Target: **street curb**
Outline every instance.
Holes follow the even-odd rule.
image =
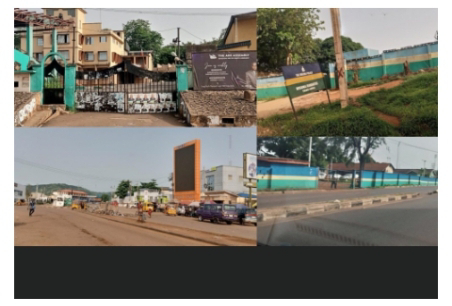
[[[258,209],[258,221],[263,221],[280,218],[284,218],[313,214],[336,210],[341,210],[359,207],[371,206],[371,205],[410,199],[419,197],[421,193],[412,193],[408,194],[384,196],[378,196],[362,198],[346,199],[341,201],[335,200],[335,201],[306,204],[294,205],[286,207],[273,209]]]
[[[267,191],[263,190],[258,192],[259,194],[264,195],[286,194],[298,194],[302,193],[319,192],[328,192],[333,190],[327,189],[315,189],[309,188],[311,189],[293,189],[285,190],[271,191]],[[356,188],[361,190],[374,189],[396,189],[400,188],[421,187],[431,187],[435,185],[428,186],[412,185],[407,185],[405,186],[388,186],[380,188]],[[344,192],[349,190],[351,189],[334,189],[334,191],[344,191]]]
[[[212,244],[218,246],[247,246],[245,245],[239,245],[231,243],[232,244],[226,243],[222,243],[212,239],[206,239],[193,236],[186,234],[177,233],[172,231],[160,228],[156,228],[154,223],[152,226],[147,226],[140,224],[135,224],[131,222],[126,222],[119,220],[117,220],[110,217],[117,217],[113,216],[106,217],[95,213],[85,212],[86,213],[91,214],[103,219],[124,224],[142,228],[163,233],[180,237],[206,243]],[[238,240],[242,242],[243,244],[248,243],[252,245],[258,243],[249,239],[238,237],[218,234],[210,233],[202,231],[190,229],[188,230],[192,232],[199,233],[205,235],[212,235],[217,237],[221,237],[225,239]],[[166,227],[171,227],[177,230],[178,229],[183,230],[187,230],[189,229],[169,225],[163,225]]]

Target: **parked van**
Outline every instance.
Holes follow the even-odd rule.
[[[232,224],[233,221],[238,221],[238,217],[237,210],[235,205],[227,204],[206,204],[199,206],[201,207],[197,210],[198,220],[200,221],[209,220],[212,222],[225,222],[228,224]]]

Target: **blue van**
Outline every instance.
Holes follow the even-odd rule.
[[[227,204],[205,204],[200,206],[201,207],[197,210],[198,220],[200,221],[209,220],[213,223],[214,222],[225,222],[228,224],[232,224],[232,222],[238,221],[238,215],[237,210],[235,205]]]

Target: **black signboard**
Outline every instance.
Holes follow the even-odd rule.
[[[192,58],[194,77],[194,90],[256,90],[257,71],[256,52],[252,51],[216,52],[193,53]]]
[[[180,192],[181,191],[191,191],[195,190],[195,145],[189,145],[191,146],[184,147],[175,151],[175,190]]]

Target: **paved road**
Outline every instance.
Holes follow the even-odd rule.
[[[307,246],[349,246],[364,245],[387,246],[438,246],[438,196],[435,194],[396,203],[322,214],[312,217],[285,218],[274,222],[269,220],[258,224],[258,243],[279,246],[284,245]]]
[[[85,214],[74,212],[69,209],[61,208],[46,208],[38,205],[35,214],[31,217],[28,216],[26,206],[15,207],[14,225],[15,231],[15,246],[204,246],[209,244],[141,228],[110,221],[89,214]]]
[[[175,117],[174,113],[139,114],[106,113],[88,112],[76,112],[78,113],[63,114],[49,121],[42,126],[48,127],[63,126],[81,126],[85,127],[110,126],[132,127],[139,126],[157,126],[161,127],[172,126],[188,126],[183,122],[179,121],[179,119]]]
[[[175,226],[187,228],[211,233],[227,235],[254,240],[256,239],[257,231],[256,226],[250,224],[246,225],[234,224],[228,225],[225,223],[212,223],[208,221],[198,221],[197,218],[181,216],[168,216],[160,212],[152,213],[152,218],[147,218],[146,222]],[[135,214],[136,209],[122,207],[118,207],[119,211],[122,213]]]
[[[260,208],[266,208],[290,205],[313,203],[311,202],[327,201],[339,199],[339,200],[358,197],[393,194],[408,193],[416,193],[414,192],[426,193],[439,188],[436,186],[420,186],[418,187],[390,188],[362,189],[354,189],[327,191],[306,191],[294,194],[258,194],[258,202]]]

